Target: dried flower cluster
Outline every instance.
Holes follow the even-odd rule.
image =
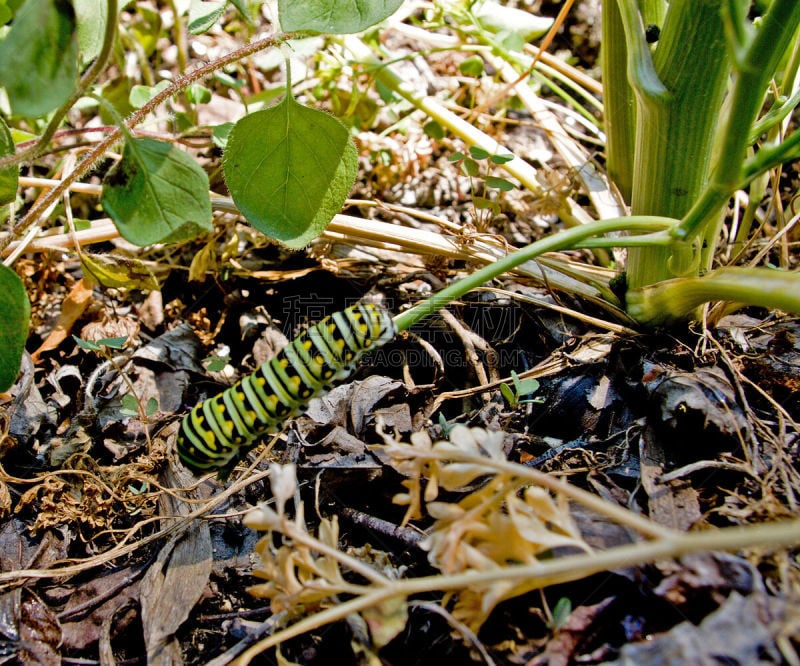
[[[571,516],[565,499],[533,486],[514,473],[516,466],[507,461],[503,448],[504,433],[456,425],[447,440],[433,442],[425,432],[416,432],[406,444],[383,432],[384,444],[380,447],[394,468],[404,475],[406,492],[396,495],[395,502],[408,507],[405,522],[429,515],[434,521],[421,545],[428,553],[428,560],[446,576],[469,572],[490,574],[485,582],[460,589],[450,588],[443,605],[452,607],[454,618],[478,629],[498,602],[522,593],[524,586],[495,575],[505,567],[537,563],[540,558],[552,556],[556,550],[590,551]],[[302,503],[298,503],[293,520],[286,515],[286,504],[296,493],[295,467],[274,465],[270,476],[275,502],[274,508],[264,503],[246,515],[245,525],[268,532],[255,548],[261,560],[255,574],[266,581],[251,588],[253,594],[271,600],[273,612],[330,606],[337,594],[363,595],[392,585],[394,577],[339,549],[337,518],[322,520],[315,538],[306,528]],[[342,575],[345,568],[368,582],[353,584]],[[455,495],[452,501],[439,500],[441,490]]]
[[[427,551],[429,562],[447,575],[470,571],[495,571],[505,566],[536,563],[543,556],[549,557],[556,549],[589,550],[570,514],[566,498],[553,496],[545,489],[530,485],[514,475],[514,465],[508,463],[503,448],[504,433],[457,425],[451,431],[449,440],[433,442],[425,432],[413,433],[410,444],[403,443],[384,433],[384,452],[388,454],[394,468],[408,477],[403,483],[409,492],[395,496],[395,502],[409,506],[405,521],[421,517],[423,501],[428,514],[436,520],[420,545]],[[495,581],[485,585],[458,591],[453,615],[476,629],[498,602],[514,595],[514,583]],[[482,478],[488,479],[453,502],[437,501],[440,489],[456,493]],[[492,462],[503,463],[501,472]]]

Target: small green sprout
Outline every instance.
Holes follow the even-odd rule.
[[[230,356],[219,356],[213,355],[203,359],[202,363],[208,372],[221,372],[230,361]]]
[[[535,378],[520,379],[516,372],[512,371],[511,374],[513,384],[513,388],[506,383],[500,384],[500,389],[501,393],[511,407],[515,407],[522,404],[530,404],[543,402],[543,398],[530,398],[524,399],[524,397],[532,394],[538,391],[540,384]]]
[[[452,163],[460,162],[461,171],[471,179],[476,178],[482,179],[486,188],[507,192],[516,188],[515,184],[505,178],[489,175],[490,164],[501,165],[513,159],[513,155],[493,155],[484,149],[477,146],[470,146],[468,150],[469,155],[456,151],[447,158]],[[478,218],[477,210],[490,210],[495,216],[501,212],[498,202],[486,196],[473,196],[472,202],[476,210],[476,218]]]
[[[73,335],[73,338],[79,347],[87,351],[92,351],[103,355],[108,354],[107,349],[119,349],[123,348],[128,339],[127,336],[120,337],[104,338],[94,341],[85,340]]]
[[[438,423],[443,432],[444,436],[448,437],[450,432],[454,426],[449,424],[443,413],[439,412],[438,417]]]
[[[560,597],[552,611],[552,629],[558,629],[564,625],[572,611],[572,607],[571,600],[566,597]]]
[[[129,393],[122,396],[122,406],[120,411],[123,415],[132,416],[140,416],[139,401],[134,394]],[[147,417],[153,416],[158,410],[158,402],[154,397],[150,397],[144,407],[144,415]]]

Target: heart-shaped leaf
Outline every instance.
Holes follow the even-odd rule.
[[[291,248],[302,248],[319,235],[342,206],[354,181],[357,170],[357,152],[346,127],[332,115],[303,106],[289,96],[276,106],[249,115],[237,122],[229,136],[223,164],[225,176],[232,197],[238,208],[256,229]]]
[[[132,138],[126,141],[121,162],[109,173],[104,184],[101,204],[114,221],[122,236],[127,240],[139,246],[188,240],[213,229],[208,178],[200,166],[187,154],[170,144],[147,138]]]

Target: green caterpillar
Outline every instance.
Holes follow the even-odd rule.
[[[347,377],[364,354],[392,339],[396,333],[396,327],[388,310],[373,304],[358,304],[325,318],[302,333],[270,360],[264,363],[256,370],[219,394],[200,403],[184,416],[177,437],[177,451],[183,463],[195,472],[217,469],[223,477],[264,433],[278,431],[285,420],[302,413],[310,400],[332,384]]]

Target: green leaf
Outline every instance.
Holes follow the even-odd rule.
[[[388,105],[398,101],[399,99],[398,95],[396,95],[394,91],[381,81],[377,79],[375,86],[381,100]]]
[[[230,360],[230,356],[210,356],[203,359],[202,363],[208,372],[221,372],[227,365]]]
[[[513,154],[494,154],[496,155],[491,155],[490,160],[493,164],[501,165],[511,161],[515,158]]]
[[[278,0],[279,19],[282,30],[289,32],[298,31],[309,31],[332,34],[347,34],[359,32],[386,19],[400,7],[404,0]]]
[[[121,404],[120,413],[124,415],[133,416],[139,416],[139,403],[135,396],[131,394],[124,394],[121,399]]]
[[[163,80],[152,86],[132,85],[129,98],[130,105],[135,108],[140,108],[156,95],[171,85],[168,80]]]
[[[159,405],[157,399],[154,397],[150,397],[147,402],[145,406],[145,415],[149,417],[154,415],[158,411]]]
[[[122,236],[128,241],[141,246],[152,244],[184,241],[213,229],[208,177],[194,159],[171,144],[147,138],[133,138],[126,141],[121,162],[107,175],[100,203],[114,221]]]
[[[78,346],[87,351],[93,351],[97,352],[102,350],[101,346],[93,342],[85,340],[74,335],[73,334],[73,339],[78,345]]]
[[[95,0],[72,0],[77,20],[77,36],[81,62],[84,66],[94,60],[99,54],[102,48],[107,18],[108,9],[107,2],[99,2]]]
[[[218,70],[213,73],[213,78],[223,85],[236,89],[240,89],[245,85],[245,81],[241,79],[238,79],[224,72]]]
[[[302,248],[319,235],[342,206],[355,178],[357,170],[357,151],[345,126],[329,114],[305,107],[289,96],[276,106],[249,115],[238,121],[230,133],[223,161],[224,174],[232,197],[238,208],[256,229],[291,248]]]
[[[97,345],[108,347],[112,349],[122,349],[128,340],[128,336],[120,336],[118,337],[103,338],[96,341]]]
[[[491,188],[498,189],[505,192],[513,190],[516,187],[513,183],[503,178],[487,176],[485,180],[486,185]]]
[[[465,154],[459,151],[456,151],[447,157],[448,162],[456,162],[461,160],[465,158]]]
[[[511,375],[513,380],[516,393],[520,397],[534,393],[539,389],[540,384],[538,380],[534,378],[520,379],[519,378],[516,372],[512,371]]]
[[[18,187],[19,172],[18,167],[13,165],[0,170],[0,206],[14,201]],[[15,145],[8,127],[2,117],[0,117],[0,157],[15,153]]]
[[[563,626],[566,622],[572,611],[572,604],[570,599],[566,597],[560,597],[558,600],[552,612],[553,622],[553,628],[557,629]]]
[[[431,120],[426,123],[423,127],[424,132],[430,137],[436,140],[439,140],[443,139],[445,135],[443,127],[437,121]]]
[[[19,373],[21,360],[28,334],[30,314],[30,303],[22,281],[14,271],[0,263],[0,313],[2,313],[2,323],[0,323],[0,391],[5,391],[13,385]]]
[[[189,11],[189,20],[188,25],[189,31],[193,34],[200,34],[205,32],[211,28],[223,14],[227,3],[223,0],[219,1],[215,0],[191,0]]]
[[[112,255],[93,254],[83,251],[80,256],[81,265],[84,273],[88,278],[102,286],[110,288],[120,288],[150,290],[157,290],[159,286],[158,282],[147,264],[136,258]]]
[[[130,103],[130,99],[134,85],[129,77],[124,76],[120,76],[111,80],[104,84],[101,90],[101,96],[120,117],[128,117],[136,108]],[[101,104],[99,113],[102,121],[106,124],[114,124],[117,118],[105,104]]]
[[[228,138],[231,131],[235,124],[231,122],[226,122],[212,127],[212,140],[215,146],[219,148],[224,149],[227,145]]]
[[[29,117],[37,117],[45,115],[65,102],[77,83],[78,73],[78,52],[75,15],[71,5],[65,0],[27,0],[17,13],[11,26],[10,31],[0,43],[0,85],[5,86],[13,113]]]
[[[444,436],[448,437],[450,432],[454,426],[449,425],[446,418],[443,413],[439,412],[438,415],[438,423],[443,432]]]
[[[470,158],[466,158],[462,163],[462,167],[466,175],[474,177],[479,175],[480,171],[478,163],[474,160]]]
[[[477,78],[483,74],[484,70],[484,63],[482,58],[476,55],[472,55],[460,63],[458,67],[459,71],[466,76]]]
[[[495,214],[499,214],[499,205],[494,201],[486,197],[474,196],[472,202],[476,209],[480,210],[484,210],[489,209]]]
[[[540,17],[521,9],[513,8],[492,0],[487,0],[475,4],[473,11],[481,27],[493,33],[508,33],[513,34],[516,42],[528,42],[545,34],[551,27],[554,19],[547,17]]]
[[[501,383],[500,387],[500,391],[502,395],[511,407],[516,406],[518,402],[517,397],[512,389],[509,385],[505,383]]]
[[[470,155],[477,160],[486,159],[490,157],[490,153],[484,149],[478,146],[470,146],[469,151]]]
[[[231,0],[231,2],[234,6],[242,15],[248,22],[251,22],[251,18],[247,7],[246,0]]]
[[[73,335],[73,338],[78,345],[84,350],[97,352],[102,351],[106,347],[113,349],[122,349],[128,340],[127,336],[114,337],[108,338],[102,338],[95,341],[85,340]]]
[[[201,104],[208,103],[211,99],[212,95],[210,90],[204,86],[199,84],[191,84],[186,90],[186,96],[188,101],[194,104]]]

